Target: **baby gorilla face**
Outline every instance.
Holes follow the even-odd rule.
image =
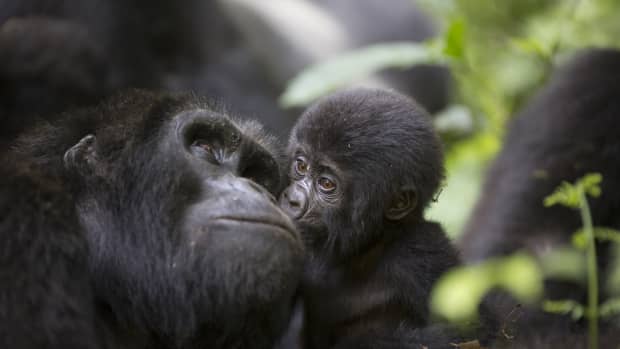
[[[403,96],[389,91],[365,89],[355,89],[334,94],[319,101],[307,109],[299,119],[293,130],[288,144],[289,164],[289,186],[280,197],[280,205],[296,222],[297,226],[310,248],[327,249],[339,255],[353,253],[382,232],[387,224],[401,224],[421,216],[424,208],[437,188],[442,176],[442,156],[440,143],[432,128],[428,114],[413,101]]]
[[[307,153],[303,151],[304,147],[300,145],[295,151],[289,166],[290,185],[285,189],[280,198],[280,205],[287,214],[296,221],[299,228],[306,239],[326,235],[328,227],[328,216],[340,210],[343,206],[343,200],[345,196],[345,175],[336,163],[319,153]]]

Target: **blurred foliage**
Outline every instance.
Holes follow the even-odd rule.
[[[598,319],[600,315],[601,304],[599,304],[599,273],[597,259],[597,249],[595,241],[595,233],[587,197],[600,197],[601,189],[599,185],[603,179],[600,173],[589,173],[578,179],[574,183],[562,182],[551,195],[547,196],[543,201],[546,208],[557,204],[572,208],[579,209],[583,226],[573,237],[573,243],[581,243],[585,246],[586,266],[588,304],[585,308],[571,300],[548,302],[543,305],[543,309],[550,312],[556,312],[571,313],[572,318],[577,319],[585,314],[588,321],[588,347],[592,349],[598,348]],[[608,312],[613,312],[615,303],[613,301],[609,307]],[[606,236],[613,235],[613,231],[609,229]],[[577,237],[583,235],[582,239]]]
[[[595,239],[599,241],[612,241],[616,243],[620,243],[620,231],[614,229],[603,227],[594,227],[593,231]],[[587,238],[586,233],[582,228],[573,235],[572,244],[576,247],[583,250],[587,247]]]
[[[507,123],[540,86],[546,82],[555,67],[579,50],[588,47],[620,47],[620,0],[416,0],[437,21],[441,35],[424,43],[387,43],[357,50],[308,68],[289,84],[281,100],[282,105],[306,105],[321,96],[356,81],[361,81],[380,69],[398,67],[405,68],[422,63],[444,64],[449,67],[455,82],[454,104],[435,116],[435,125],[446,142],[447,150],[446,162],[447,177],[437,202],[432,205],[428,213],[429,217],[442,223],[452,238],[458,236],[478,197],[486,166],[501,147],[501,141]],[[572,184],[564,183],[544,201],[545,206],[562,204],[579,210],[584,227],[573,236],[573,245],[542,256],[539,262],[524,253],[475,265],[456,268],[442,277],[432,293],[431,308],[434,314],[456,322],[465,322],[476,317],[478,305],[487,291],[497,287],[506,289],[522,302],[537,301],[542,294],[543,277],[577,281],[588,285],[588,306],[566,300],[547,300],[542,305],[545,310],[570,314],[573,318],[588,317],[591,347],[596,348],[597,320],[598,316],[609,316],[620,313],[620,299],[612,298],[598,305],[598,297],[595,239],[617,242],[620,237],[617,231],[593,226],[586,196],[600,196],[601,175],[591,174]],[[611,294],[620,294],[620,268],[611,268],[607,287]],[[620,246],[615,251],[616,261],[620,261]]]
[[[476,265],[457,267],[446,273],[437,283],[433,291],[430,305],[432,313],[453,322],[466,324],[477,317],[478,307],[484,295],[493,288],[501,288],[511,292],[520,302],[531,303],[537,300],[542,295],[542,272],[534,258],[522,253],[518,253],[508,257],[496,259],[490,259]]]
[[[592,220],[587,197],[598,197],[601,193],[600,183],[604,180],[599,173],[589,173],[578,179],[573,183],[564,182],[543,200],[545,206],[561,205],[579,210],[583,225],[572,237],[572,245],[554,249],[540,256],[538,260],[528,254],[518,253],[507,257],[492,259],[479,264],[454,268],[443,276],[437,283],[433,291],[430,306],[434,314],[456,323],[466,323],[477,316],[478,307],[484,296],[493,288],[505,289],[522,302],[532,303],[538,301],[543,289],[543,279],[566,280],[586,285],[588,290],[588,306],[571,299],[563,300],[544,300],[541,305],[544,311],[561,314],[569,314],[575,321],[585,316],[588,320],[590,348],[597,348],[598,328],[598,318],[620,315],[620,298],[612,297],[599,304],[599,290],[595,240],[614,242],[616,263],[620,252],[620,231],[603,227],[594,227]],[[618,268],[611,268],[607,289],[609,295],[618,295]]]
[[[572,281],[585,285],[587,272],[586,267],[586,259],[583,252],[569,246],[554,249],[544,254],[540,258],[540,263],[545,277],[550,279]]]
[[[449,65],[455,81],[455,101],[462,113],[455,119],[436,119],[438,128],[446,138],[448,148],[447,159],[447,179],[439,200],[429,211],[430,218],[440,221],[452,237],[457,237],[477,198],[486,165],[500,147],[506,123],[539,86],[545,82],[555,65],[565,59],[577,50],[586,47],[620,47],[620,0],[416,0],[437,21],[442,35],[425,43],[386,43],[356,50],[308,68],[290,83],[280,100],[283,105],[304,105],[338,88],[363,79],[378,70],[394,67],[406,68],[412,65],[430,62]],[[455,139],[453,130],[464,125],[468,128]],[[468,121],[464,121],[463,115],[467,115]],[[453,202],[461,203],[457,208]]]
[[[570,314],[573,320],[577,320],[583,317],[585,312],[585,307],[579,303],[575,301],[571,300],[562,300],[558,301],[552,300],[544,300],[542,307],[546,312],[558,314]]]
[[[600,184],[602,180],[601,174],[595,173],[585,175],[583,178],[578,180],[573,184],[567,182],[563,182],[553,193],[544,199],[544,205],[547,207],[559,204],[572,208],[578,208],[582,207],[582,197],[584,193],[594,197],[599,197],[601,193]]]
[[[332,60],[328,60],[307,69],[293,79],[280,99],[280,104],[286,107],[305,105],[313,101],[321,96],[358,81],[362,78],[378,70],[390,67],[401,68],[424,63],[435,63],[441,61],[441,56],[435,54],[426,44],[412,43],[391,43],[389,44],[379,44],[346,53]]]

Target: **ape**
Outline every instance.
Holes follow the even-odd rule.
[[[199,95],[221,98],[236,113],[260,119],[267,129],[281,136],[288,134],[298,114],[297,110],[283,110],[276,102],[286,83],[274,77],[287,75],[286,81],[297,71],[287,71],[286,67],[292,64],[299,67],[300,62],[315,62],[318,57],[325,57],[327,44],[318,45],[318,55],[308,51],[308,40],[290,40],[289,34],[316,31],[316,22],[308,20],[308,13],[289,13],[285,16],[270,16],[233,22],[225,9],[232,1],[171,0],[84,0],[76,2],[39,0],[4,0],[0,6],[0,113],[7,115],[6,109],[22,111],[20,115],[9,113],[15,120],[11,128],[0,131],[0,147],[12,141],[14,135],[29,127],[36,116],[51,116],[50,111],[65,111],[72,107],[89,105],[121,88],[133,87],[174,91],[192,90]],[[421,40],[433,33],[432,23],[407,0],[398,0],[389,7],[378,8],[373,1],[312,0],[329,16],[346,32],[346,47],[351,48],[380,41]],[[417,67],[406,72],[398,70],[381,74],[388,84],[413,95],[431,111],[439,110],[448,102],[450,81],[446,70],[436,67]],[[389,24],[380,28],[367,24],[377,20]],[[19,32],[3,30],[13,20],[12,28],[20,27]],[[274,31],[259,30],[267,22],[266,26],[278,28]],[[249,1],[259,7],[271,2]],[[239,35],[238,31],[252,34],[248,37]],[[311,0],[297,0],[292,2],[307,3]],[[335,37],[338,33],[328,33],[328,37]]]
[[[543,207],[543,200],[563,181],[573,182],[588,172],[599,172],[603,175],[602,196],[588,199],[595,225],[620,229],[620,142],[617,131],[620,127],[620,52],[612,50],[592,50],[579,55],[555,73],[550,81],[510,124],[503,148],[489,170],[482,191],[482,195],[464,232],[460,244],[465,260],[475,261],[524,249],[537,255],[564,244],[569,244],[572,235],[581,225],[579,213],[571,209],[558,206],[547,208]],[[522,334],[518,341],[532,340],[531,345],[521,343],[522,348],[556,339],[567,340],[579,328],[569,319],[562,325],[563,320],[531,312],[532,318],[524,318]],[[546,285],[546,297],[553,299],[574,298],[585,302],[585,288],[567,281],[549,280]],[[603,277],[610,257],[607,244],[601,243],[598,250],[600,267]],[[570,347],[586,344],[573,339]],[[535,343],[532,337],[541,341]],[[558,348],[560,342],[553,342]]]
[[[303,246],[291,220],[277,207],[274,195],[278,193],[283,178],[274,142],[254,123],[237,121],[187,95],[169,95],[132,91],[96,108],[82,109],[26,133],[11,152],[3,155],[0,206],[7,215],[0,223],[0,276],[4,286],[0,292],[0,347],[51,348],[270,348],[286,325],[303,263]]]
[[[38,17],[31,18],[13,18],[0,26],[0,111],[3,126],[0,132],[0,141],[10,141],[24,129],[35,123],[36,117],[42,115],[53,115],[72,106],[79,106],[97,102],[109,92],[104,78],[108,70],[102,50],[85,27],[67,20]]]
[[[0,222],[0,242],[2,248],[0,258],[0,348],[42,348],[46,349],[61,348],[102,348],[96,335],[93,296],[87,277],[86,264],[87,245],[79,229],[79,224],[71,203],[71,197],[57,180],[36,171],[23,163],[16,166],[3,160],[0,169],[0,208],[2,215]]]
[[[461,243],[464,257],[468,260],[478,260],[524,248],[537,253],[569,241],[572,234],[581,226],[579,215],[569,208],[558,207],[545,208],[542,204],[544,197],[548,195],[563,181],[571,182],[589,172],[599,172],[603,175],[602,196],[590,201],[594,224],[603,226],[620,228],[620,198],[616,194],[620,188],[620,142],[615,131],[620,124],[617,115],[620,111],[620,94],[617,88],[620,83],[620,52],[609,50],[594,50],[579,55],[571,62],[556,73],[550,82],[511,123],[502,150],[488,172],[482,195],[466,228]]]
[[[428,298],[433,284],[443,272],[459,263],[458,257],[439,224],[424,220],[423,211],[431,200],[443,177],[442,148],[426,112],[411,100],[398,94],[381,90],[355,89],[332,95],[318,102],[305,111],[292,131],[288,146],[291,185],[281,195],[280,205],[295,221],[305,242],[308,255],[301,286],[305,315],[304,342],[307,348],[379,348],[421,345],[432,347],[450,347],[449,343],[459,336],[432,328],[425,331],[421,329],[429,324]]]

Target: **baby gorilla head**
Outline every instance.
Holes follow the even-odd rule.
[[[420,219],[423,211],[431,199],[443,177],[442,152],[440,143],[432,128],[431,121],[427,113],[411,99],[393,92],[373,89],[354,89],[335,94],[321,100],[309,108],[301,117],[294,128],[289,141],[288,152],[290,159],[290,185],[281,195],[281,205],[296,221],[310,248],[326,248],[335,255],[345,257],[371,244],[387,225],[396,227],[403,222]]]

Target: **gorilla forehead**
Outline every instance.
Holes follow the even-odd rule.
[[[360,88],[336,93],[320,100],[309,108],[301,117],[292,133],[290,144],[305,144],[311,146],[312,151],[325,155],[337,162],[352,165],[369,165],[373,163],[379,166],[389,165],[391,167],[402,165],[410,169],[414,164],[420,164],[421,159],[441,162],[441,147],[437,138],[433,131],[430,119],[424,110],[412,100],[402,95],[384,90]],[[407,150],[402,152],[397,151],[403,148]]]
[[[221,105],[195,97],[193,94],[185,93],[169,94],[149,92],[141,90],[130,90],[119,94],[105,103],[92,108],[79,109],[67,114],[57,123],[42,125],[28,135],[27,139],[18,140],[17,153],[24,153],[35,158],[35,162],[61,174],[63,153],[88,134],[95,134],[97,138],[97,151],[103,160],[112,159],[129,150],[137,150],[136,147],[158,138],[162,133],[171,131],[164,124],[172,121],[186,110],[202,110],[214,117],[228,120],[236,126],[247,139],[273,154],[280,160],[281,152],[274,137],[264,132],[261,126],[254,121],[239,121],[229,117]]]

